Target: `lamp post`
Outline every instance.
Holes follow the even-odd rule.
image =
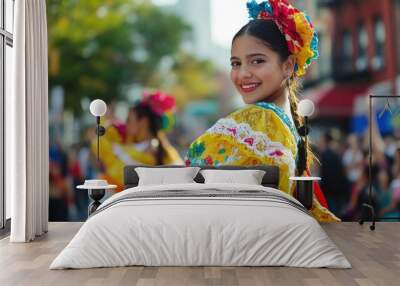
[[[298,114],[304,117],[304,124],[300,129],[299,131],[300,135],[304,137],[304,140],[306,147],[308,142],[307,135],[308,135],[310,130],[309,127],[309,118],[314,112],[315,108],[314,104],[311,100],[307,99],[306,99],[299,101],[298,108]],[[306,154],[306,159],[307,157],[307,152]]]
[[[317,177],[303,176],[300,173],[298,177],[290,177],[290,181],[291,180],[296,182],[296,197],[303,205],[306,209],[311,209],[313,204],[313,181],[318,181],[322,178]],[[307,136],[310,130],[309,125],[309,117],[313,114],[315,109],[314,104],[311,100],[307,99],[299,101],[298,108],[298,114],[304,117],[304,125],[300,127],[298,131],[300,136],[304,137],[304,143],[306,147],[308,142]],[[307,163],[307,150],[304,155],[305,155],[305,160]]]
[[[98,99],[94,99],[90,104],[90,107],[89,107],[91,114],[95,116],[96,118],[96,123],[97,147],[97,155],[98,163],[100,162],[99,155],[99,137],[104,135],[105,133],[105,129],[104,127],[100,125],[100,117],[105,115],[106,111],[107,111],[107,107],[106,103],[102,100]]]
[[[91,179],[93,180],[85,180],[84,185],[77,186],[77,189],[81,189],[88,190],[88,196],[94,201],[89,205],[88,212],[89,216],[101,205],[100,201],[104,196],[106,190],[115,188],[115,185],[109,185],[106,180]],[[107,107],[104,101],[99,99],[96,99],[91,102],[89,107],[91,114],[96,117],[96,124],[97,146],[97,157],[98,163],[100,163],[99,148],[99,138],[105,134],[105,128],[100,125],[100,117],[105,115],[106,111],[107,111]]]

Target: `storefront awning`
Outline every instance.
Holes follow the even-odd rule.
[[[356,98],[366,94],[368,89],[370,85],[358,83],[359,84],[336,84],[326,85],[315,89],[308,92],[304,97],[313,101],[315,105],[315,112],[317,117],[342,117],[340,118],[351,117],[353,114],[353,105]]]

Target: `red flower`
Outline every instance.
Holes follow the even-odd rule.
[[[190,166],[190,162],[191,163],[189,159],[186,159],[185,164],[187,167]]]
[[[261,11],[263,12],[260,12],[259,18],[262,19],[263,19],[274,18],[265,11]]]
[[[167,111],[174,111],[176,105],[175,98],[167,94],[160,91],[151,94],[145,93],[143,98],[143,102],[147,103],[156,114],[161,116]]]
[[[296,26],[293,18],[294,14],[300,13],[302,12],[290,5],[287,1],[277,0],[270,0],[269,2],[272,8],[273,14],[274,15],[270,15],[265,11],[260,12],[259,18],[264,19],[274,19],[276,24],[283,34],[290,37],[292,41],[287,41],[289,49],[294,54],[298,48],[294,46],[293,41],[296,41],[302,46],[304,45],[303,40],[296,30]]]

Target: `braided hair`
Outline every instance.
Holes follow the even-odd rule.
[[[256,19],[250,21],[237,32],[233,38],[232,43],[239,37],[245,35],[250,35],[260,40],[272,50],[278,54],[282,62],[286,61],[291,54],[284,36],[281,32],[276,24],[273,20]],[[294,74],[285,82],[289,92],[289,98],[291,110],[291,114],[297,130],[299,132],[304,123],[304,118],[298,114],[298,100],[297,96],[300,86],[298,77]],[[298,157],[296,169],[297,175],[302,175],[309,165],[315,158],[311,151],[309,143],[306,144],[302,137],[298,145]]]

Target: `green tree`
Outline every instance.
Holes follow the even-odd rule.
[[[49,86],[62,85],[65,91],[65,102],[66,108],[80,113],[80,100],[85,97],[91,99],[100,98],[106,101],[123,99],[125,86],[134,83],[144,86],[150,85],[159,70],[161,61],[167,57],[175,61],[179,58],[181,42],[190,31],[190,27],[179,17],[152,5],[149,1],[129,0],[47,0],[49,43]],[[202,71],[192,70],[194,74],[208,72],[210,68],[206,68]],[[161,79],[160,86],[165,85]],[[197,76],[198,81],[203,79]],[[184,65],[181,70],[186,70]],[[174,70],[177,74],[180,70]]]
[[[158,73],[154,73],[149,82],[149,86],[160,86],[162,89],[167,90],[176,97],[178,106],[183,107],[190,101],[197,101],[206,98],[215,97],[217,92],[216,70],[213,64],[208,60],[201,60],[197,59],[192,55],[182,52],[180,52],[176,57],[168,70],[160,71]]]

